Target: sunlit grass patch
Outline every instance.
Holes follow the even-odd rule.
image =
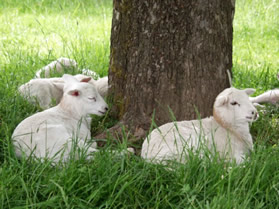
[[[25,2],[21,3],[18,2],[17,6],[12,1],[3,3],[11,6],[4,9],[2,4],[2,9],[5,13],[0,14],[0,20],[1,24],[0,31],[0,45],[1,49],[0,54],[1,58],[0,60],[1,68],[6,65],[19,63],[24,70],[26,64],[28,64],[30,73],[31,74],[39,68],[60,57],[76,58],[81,67],[88,68],[92,68],[103,75],[107,73],[109,50],[109,42],[111,22],[111,11],[107,8],[109,0],[93,4],[89,7],[85,7],[88,2],[72,4],[69,5],[64,2],[65,9],[60,9],[52,11],[52,4],[50,0],[45,7],[32,7],[33,5]],[[25,63],[26,58],[32,59],[32,63]],[[56,8],[60,6],[62,1],[57,1]],[[25,8],[24,12],[20,11]],[[40,2],[36,2],[35,6]]]
[[[262,1],[260,0],[250,1],[241,0],[236,2],[236,10],[234,22],[233,58],[234,72],[235,77],[234,82],[237,87],[253,87],[259,90],[258,94],[265,90],[272,88],[279,87],[279,84],[277,78],[277,73],[279,73],[279,5],[277,0],[268,0]]]

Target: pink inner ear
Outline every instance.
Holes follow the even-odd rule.
[[[81,82],[86,82],[86,83],[90,81],[91,79],[91,77],[89,77],[82,79]]]
[[[73,91],[71,95],[74,96],[79,96],[79,92],[78,91],[74,91],[74,93]]]

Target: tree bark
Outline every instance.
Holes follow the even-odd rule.
[[[232,40],[233,30],[232,26],[234,13],[235,0],[214,0],[210,1],[200,0],[166,0],[162,1],[154,0],[113,0],[113,16],[111,34],[111,48],[109,72],[109,94],[112,98],[114,106],[112,112],[123,124],[128,126],[131,133],[139,137],[144,137],[150,126],[153,113],[155,113],[154,120],[158,126],[172,120],[170,108],[177,120],[197,119],[197,110],[201,117],[212,116],[212,107],[217,94],[229,86],[227,70],[231,71],[232,65]]]

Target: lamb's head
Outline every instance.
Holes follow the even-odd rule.
[[[65,82],[65,83],[63,91],[63,97],[61,102],[62,108],[67,109],[71,108],[71,109],[79,114],[79,116],[85,116],[89,114],[93,114],[101,116],[105,114],[108,109],[108,106],[104,100],[100,95],[96,89],[92,84],[88,84],[92,77],[87,77],[79,81],[73,76],[66,74],[64,74],[62,78]]]
[[[240,124],[251,122],[255,121],[257,119],[258,115],[257,111],[249,99],[249,95],[256,91],[253,89],[249,89],[241,90],[233,88],[227,88],[222,92],[218,95],[215,101],[213,111],[213,115],[216,121],[226,128],[231,127],[240,126]]]

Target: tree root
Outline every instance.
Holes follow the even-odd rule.
[[[148,132],[149,131],[145,130],[140,126],[139,125],[135,127],[131,128],[130,129],[128,124],[121,121],[122,122],[120,122],[114,126],[106,130],[102,133],[95,136],[94,137],[96,140],[98,147],[104,147],[107,143],[109,139],[113,139],[109,141],[111,141],[116,143],[120,143],[127,140],[128,144],[129,147],[133,147],[136,151],[136,155],[140,153],[142,143]]]

